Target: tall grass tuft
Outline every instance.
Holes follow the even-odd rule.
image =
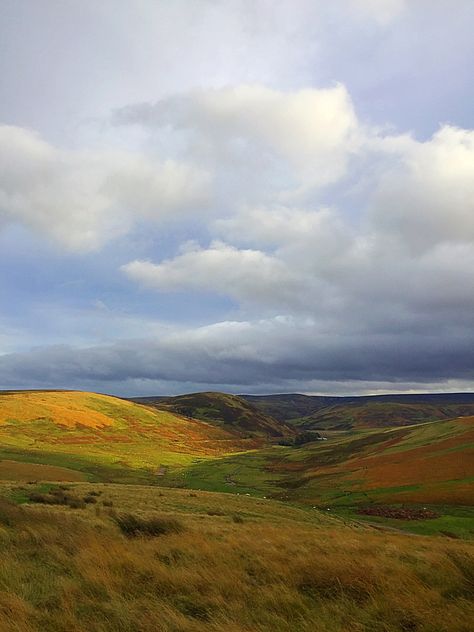
[[[183,530],[183,526],[181,522],[173,518],[158,516],[144,517],[131,514],[122,514],[115,517],[114,520],[124,534],[129,537],[144,536],[159,536],[174,533],[179,533]]]

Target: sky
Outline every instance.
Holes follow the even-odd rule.
[[[220,390],[236,393],[290,392],[336,394],[474,390],[474,86],[474,2],[468,0],[36,0],[0,0],[0,389],[73,388],[130,396]]]

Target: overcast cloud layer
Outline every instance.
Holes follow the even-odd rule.
[[[48,0],[31,3],[0,1],[0,79],[4,96],[0,108],[0,259],[3,273],[0,321],[0,388],[83,388],[129,395],[185,392],[200,389],[254,392],[366,393],[388,391],[474,390],[474,126],[472,81],[474,9],[472,2],[378,0],[215,2],[108,1],[59,4]]]

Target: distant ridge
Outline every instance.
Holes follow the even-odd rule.
[[[299,394],[247,395],[239,396],[260,410],[280,421],[308,429],[349,429],[355,427],[375,427],[398,426],[457,417],[474,415],[474,393],[458,393],[391,394],[360,396],[315,396]]]

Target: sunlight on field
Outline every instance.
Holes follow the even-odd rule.
[[[94,428],[100,428],[113,425],[114,420],[96,409],[97,403],[111,399],[107,396],[97,395],[89,396],[85,393],[71,392],[22,392],[4,395],[0,395],[0,423],[23,422],[29,422],[37,420],[50,420],[59,425],[72,428],[79,426]]]
[[[179,416],[167,411],[161,411],[109,396],[78,392],[23,392],[0,395],[0,442],[3,458],[10,460],[29,461],[89,471],[95,467],[121,469],[142,469],[152,477],[163,467],[189,464],[198,459],[214,458],[222,455],[254,448],[259,444],[257,440],[240,439],[224,430],[213,425]]]

